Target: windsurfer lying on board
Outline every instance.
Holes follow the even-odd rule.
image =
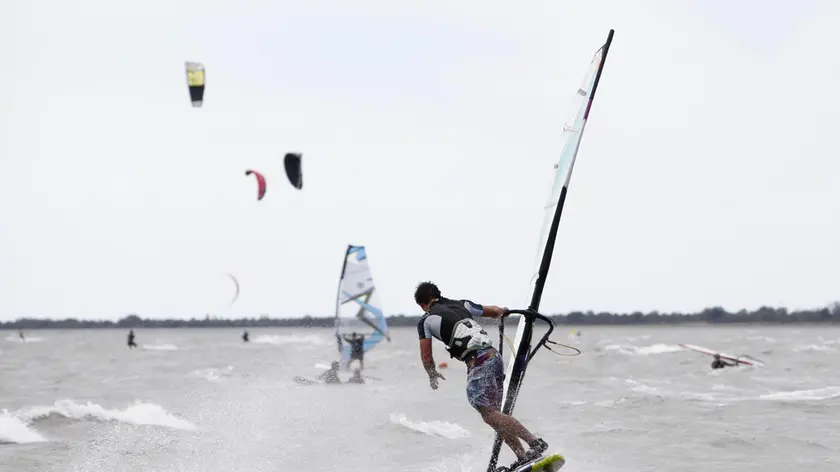
[[[431,282],[422,282],[415,288],[415,301],[425,312],[418,324],[418,330],[421,359],[428,375],[431,388],[437,390],[439,379],[446,379],[436,370],[432,352],[432,337],[445,343],[451,356],[464,362],[467,366],[467,396],[470,403],[481,415],[483,420],[495,430],[516,455],[518,460],[513,466],[538,458],[549,448],[546,442],[530,433],[517,419],[500,412],[504,389],[504,370],[502,357],[494,347],[488,334],[473,320],[473,316],[496,318],[508,315],[510,310],[499,306],[487,305],[482,306],[467,300],[452,300],[442,297],[438,287]],[[519,439],[523,440],[532,448],[526,452]]]
[[[736,366],[738,362],[734,363],[729,363],[720,358],[720,354],[714,354],[714,359],[711,365],[711,369],[718,369],[720,368]]]
[[[333,361],[330,369],[322,373],[317,378],[327,384],[339,384],[342,382],[338,376],[338,371],[340,367],[340,363],[337,361]]]

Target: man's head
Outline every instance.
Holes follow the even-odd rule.
[[[716,360],[720,360],[720,354],[716,354],[718,353],[714,354],[714,359]]]
[[[415,291],[414,298],[416,303],[425,311],[427,311],[431,302],[441,297],[441,294],[437,286],[433,282],[428,281],[419,283]]]

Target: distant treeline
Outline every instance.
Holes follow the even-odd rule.
[[[717,324],[738,323],[767,323],[780,324],[803,323],[840,323],[840,301],[829,306],[817,309],[792,311],[782,308],[762,307],[753,311],[742,310],[732,314],[719,307],[708,308],[698,313],[645,313],[637,312],[628,314],[583,312],[551,315],[557,325],[623,325],[709,323]],[[143,319],[134,313],[117,321],[103,321],[68,319],[61,320],[24,318],[13,321],[0,323],[0,329],[13,330],[56,329],[142,328],[174,328],[189,327],[193,328],[250,327],[333,327],[333,317],[271,318],[265,315],[258,318],[224,319],[207,316],[203,319]],[[421,316],[394,315],[387,318],[389,327],[415,326]],[[509,325],[515,324],[517,320],[508,320]]]

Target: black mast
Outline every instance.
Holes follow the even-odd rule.
[[[513,359],[513,366],[504,405],[502,412],[509,415],[512,413],[524,376],[531,347],[535,315],[524,314],[526,321],[522,334],[522,338]],[[562,188],[547,238],[529,308],[530,312],[538,313],[540,303],[551,262],[558,229],[567,193],[567,182]],[[596,73],[591,93],[589,97],[584,116],[584,120],[588,119],[589,112],[594,99],[614,33],[611,28],[606,42],[602,47],[603,52],[600,64]],[[502,442],[501,438],[497,433],[494,443],[490,461],[486,472],[494,472],[497,464]],[[501,320],[500,324],[505,321]]]

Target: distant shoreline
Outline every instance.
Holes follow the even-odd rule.
[[[698,313],[685,314],[681,313],[637,312],[628,314],[583,312],[549,315],[558,326],[590,326],[714,324],[718,325],[735,324],[840,324],[840,301],[827,306],[808,310],[789,311],[784,308],[762,307],[753,311],[743,310],[731,313],[719,307],[708,308]],[[214,318],[208,315],[203,319],[145,319],[133,314],[116,321],[80,320],[71,318],[59,320],[25,318],[0,323],[0,330],[77,329],[176,328],[234,328],[290,327],[333,328],[333,317],[271,318],[264,316],[257,318],[225,319]],[[416,326],[421,316],[394,315],[386,318],[390,327]],[[506,326],[515,326],[517,319],[506,321]],[[494,324],[495,320],[486,320]]]

